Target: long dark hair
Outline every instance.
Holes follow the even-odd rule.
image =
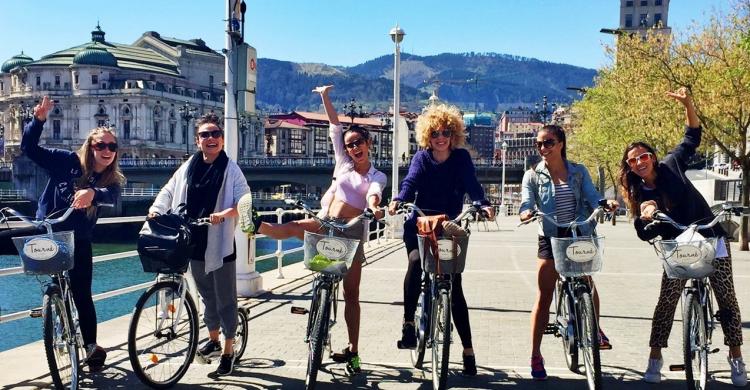
[[[563,160],[567,160],[566,153],[566,147],[567,145],[566,140],[566,136],[564,131],[561,126],[555,125],[550,124],[543,127],[538,131],[543,131],[547,132],[551,134],[555,137],[557,141],[563,144],[561,151],[561,155]]]
[[[653,155],[653,161],[654,167],[658,166],[658,158],[655,149],[650,145],[644,142],[639,141],[629,144],[625,149],[620,163],[619,174],[619,180],[621,193],[631,211],[631,216],[640,217],[640,203],[643,199],[642,190],[643,179],[638,175],[632,171],[627,161],[629,152],[637,147],[641,147]],[[669,199],[661,189],[656,189],[659,191],[663,205],[668,211],[671,203]]]
[[[342,140],[344,136],[345,138],[346,133],[350,132],[354,132],[360,135],[363,139],[363,140],[367,142],[370,141],[370,135],[368,130],[363,127],[356,125],[353,124],[348,127],[342,132]]]

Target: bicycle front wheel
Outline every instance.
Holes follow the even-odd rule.
[[[427,340],[429,333],[430,323],[428,315],[429,312],[425,304],[429,297],[423,290],[420,295],[414,318],[415,322],[415,327],[417,339],[417,343],[416,348],[411,350],[411,360],[414,367],[419,369],[423,366]]]
[[[450,347],[451,337],[451,313],[450,298],[447,291],[441,291],[433,307],[432,326],[431,334],[432,338],[432,370],[433,388],[436,390],[441,390],[446,388],[447,377],[449,364]]]
[[[563,285],[558,281],[556,285],[555,296],[556,308],[555,325],[561,337],[566,364],[569,369],[574,372],[578,372],[578,349],[576,340],[573,301],[571,297],[563,290]]]
[[[241,359],[247,346],[248,338],[248,333],[249,317],[247,309],[239,307],[238,310],[238,323],[237,330],[235,335],[234,344],[234,348],[235,364],[241,361]]]
[[[685,303],[685,307],[683,311],[683,343],[685,371],[688,390],[701,390],[705,389],[708,376],[708,351],[706,333],[706,320],[698,296],[691,292],[686,295]]]
[[[198,324],[197,311],[191,296],[187,293],[181,298],[180,284],[171,280],[157,283],[148,289],[137,301],[128,331],[128,353],[135,374],[145,384],[153,388],[168,388],[177,383],[186,372],[194,357],[198,341]]]
[[[593,302],[589,292],[582,292],[579,298],[579,319],[578,323],[579,329],[579,347],[583,360],[588,387],[591,390],[597,390],[602,388],[602,381],[599,342],[599,334]]]
[[[72,320],[65,308],[62,297],[58,292],[49,292],[44,295],[43,302],[43,332],[45,352],[53,383],[56,389],[77,389],[80,374],[79,357],[76,339],[72,326]]]
[[[313,389],[316,387],[317,375],[322,362],[323,350],[326,340],[328,332],[330,309],[331,310],[329,297],[330,291],[325,288],[318,289],[319,295],[315,301],[319,305],[317,309],[310,311],[315,313],[315,318],[312,325],[313,329],[310,335],[308,345],[309,349],[307,370],[305,383],[307,389]]]

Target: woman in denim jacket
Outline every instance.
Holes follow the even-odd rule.
[[[567,160],[565,133],[561,127],[554,125],[546,125],[537,134],[536,146],[542,158],[541,162],[524,174],[522,185],[522,203],[520,209],[520,217],[523,222],[531,218],[534,210],[538,210],[546,214],[555,215],[558,223],[565,223],[587,219],[591,211],[602,197],[595,188],[588,172],[585,167]],[[540,349],[541,340],[549,319],[549,310],[558,274],[555,269],[550,237],[570,236],[572,232],[557,227],[545,220],[541,220],[539,228],[537,273],[538,287],[536,301],[531,314],[532,351],[531,362],[531,374],[534,379],[543,380],[547,377]],[[592,235],[593,226],[583,225],[578,228],[580,235]],[[611,348],[608,340],[600,329],[600,342],[603,349]],[[598,294],[594,288],[594,302],[598,318],[599,306]],[[616,201],[612,200],[607,202],[610,210],[616,209],[618,205]]]

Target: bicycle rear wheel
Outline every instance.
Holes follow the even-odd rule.
[[[434,303],[433,310],[431,335],[432,337],[432,370],[433,388],[436,390],[441,390],[446,388],[447,377],[449,364],[450,347],[451,337],[451,309],[449,295],[447,291],[441,291],[438,298]]]
[[[307,370],[305,382],[306,389],[313,389],[316,387],[317,375],[321,365],[324,347],[328,333],[330,310],[331,310],[329,297],[330,291],[326,288],[318,288],[318,296],[315,300],[319,306],[315,311],[315,318],[312,325],[313,329],[310,335],[308,345],[309,349]]]
[[[706,345],[707,340],[706,335],[706,321],[703,310],[700,304],[698,296],[692,292],[688,292],[685,301],[685,306],[683,312],[683,337],[684,365],[688,390],[702,390],[706,388],[706,384],[708,377],[708,349]]]
[[[68,312],[66,312],[62,297],[57,291],[45,293],[43,300],[43,334],[46,356],[54,386],[58,389],[77,389],[80,375],[80,358],[76,344],[75,335],[72,329],[73,322]]]
[[[602,367],[599,355],[599,328],[596,322],[596,313],[594,310],[594,304],[588,291],[583,291],[580,296],[578,303],[578,316],[579,338],[578,342],[579,348],[583,357],[583,366],[586,371],[586,381],[590,390],[598,390],[602,388]]]
[[[420,295],[414,318],[415,324],[415,328],[417,339],[417,343],[416,348],[411,350],[411,361],[414,367],[419,369],[423,366],[427,340],[429,336],[429,329],[431,325],[429,319],[429,312],[426,303],[430,298],[423,290]]]
[[[556,316],[555,325],[561,337],[564,355],[566,360],[566,364],[569,369],[574,372],[578,372],[578,349],[576,339],[573,304],[570,296],[566,294],[562,287],[562,283],[558,282],[555,289],[556,300]]]
[[[234,351],[235,363],[239,363],[245,350],[247,346],[249,330],[248,332],[249,316],[246,308],[239,307],[238,310],[238,323],[237,330],[235,335],[234,344]]]
[[[177,383],[187,371],[195,355],[198,341],[198,317],[196,307],[188,292],[182,300],[180,293],[180,284],[173,281],[157,282],[138,299],[129,327],[128,336],[128,354],[135,374],[143,383],[153,388],[168,388]]]

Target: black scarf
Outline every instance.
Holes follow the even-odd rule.
[[[188,215],[194,218],[208,217],[213,211],[216,205],[219,192],[221,188],[225,172],[229,159],[223,149],[211,165],[203,163],[203,153],[199,150],[192,156],[187,169],[187,209]],[[195,174],[199,164],[210,165],[199,178]]]

